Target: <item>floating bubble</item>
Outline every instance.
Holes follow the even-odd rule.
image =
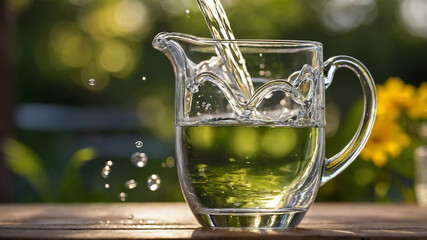
[[[263,53],[259,53],[259,57],[263,57]]]
[[[155,174],[154,174],[150,176],[147,181],[148,188],[152,191],[155,191],[159,189],[161,182],[161,180],[159,176]]]
[[[121,192],[121,194],[120,192],[118,196],[119,198],[122,202],[126,201],[127,197],[127,194],[123,192]]]
[[[144,81],[147,79],[144,75],[142,78],[143,82]]]
[[[125,187],[129,189],[133,189],[137,187],[138,183],[133,179],[129,180],[125,182]]]
[[[134,216],[133,214],[129,214],[128,217],[129,220],[131,220],[135,217]]]
[[[106,189],[110,188],[110,186],[107,182],[104,186]]]
[[[260,69],[264,69],[265,68],[265,64],[263,63],[262,62],[259,66]]]
[[[191,16],[190,15],[190,11],[191,10],[187,9],[185,10],[186,16],[186,18],[190,18]]]
[[[143,142],[141,141],[137,141],[136,140],[135,145],[137,148],[141,148],[143,146]]]
[[[110,160],[108,160],[105,164],[105,165],[110,167],[113,166],[113,162]]]
[[[166,167],[166,163],[164,161],[161,165],[162,168],[165,168]]]
[[[90,80],[89,78],[89,84],[90,86],[94,86],[96,83],[95,79],[91,78]]]
[[[169,156],[166,160],[166,166],[169,168],[173,168],[175,165],[175,160],[174,158],[170,156],[170,158]]]
[[[131,163],[140,168],[145,166],[147,162],[147,157],[145,153],[141,153],[137,152],[133,154],[132,155],[130,159],[131,159]]]

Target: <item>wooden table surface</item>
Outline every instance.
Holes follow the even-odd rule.
[[[349,203],[315,203],[297,229],[272,230],[223,230],[202,228],[196,221],[185,203],[124,203],[120,204],[36,204],[23,205],[13,204],[0,205],[0,238],[5,239],[190,239],[252,239],[256,238],[267,239],[381,239],[427,239],[427,210],[413,205],[396,205]],[[133,214],[133,219],[129,219],[129,214]]]

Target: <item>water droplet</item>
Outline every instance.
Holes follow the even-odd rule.
[[[90,80],[89,78],[89,84],[90,86],[94,86],[96,83],[95,79],[91,78]]]
[[[191,16],[190,15],[190,11],[191,10],[187,9],[185,10],[186,16],[186,18],[190,18]]]
[[[143,142],[141,141],[137,141],[136,140],[135,145],[137,148],[141,148],[143,146]]]
[[[262,62],[259,66],[260,69],[264,69],[265,68],[265,64],[263,63]]]
[[[120,192],[118,196],[119,198],[122,202],[126,201],[127,197],[127,194],[123,192],[121,192],[121,194]]]
[[[113,162],[110,160],[106,162],[105,165],[110,167],[113,166]]]
[[[106,166],[102,169],[101,174],[103,178],[108,178],[109,174],[110,174],[111,170],[109,166]]]
[[[138,185],[138,183],[133,179],[129,180],[125,182],[125,187],[129,189],[133,189],[137,187]]]
[[[159,189],[161,182],[161,180],[159,176],[155,174],[154,174],[150,176],[147,181],[148,188],[152,191],[155,191]]]
[[[137,152],[133,154],[132,155],[130,159],[131,159],[131,163],[140,168],[145,166],[147,162],[147,155],[145,153],[141,153]]]
[[[110,186],[107,182],[104,186],[106,189],[110,188]]]
[[[166,167],[166,163],[164,161],[161,165],[162,168],[165,168]]]
[[[259,56],[262,57],[263,57],[263,53],[259,53]]]
[[[170,158],[169,156],[166,160],[166,166],[169,168],[173,168],[175,165],[175,160],[174,158],[170,156]]]
[[[142,78],[143,82],[144,81],[147,79],[144,75]]]
[[[131,220],[135,217],[134,216],[133,214],[129,214],[128,217],[129,220]]]

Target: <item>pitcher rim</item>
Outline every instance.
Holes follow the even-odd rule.
[[[168,39],[175,39],[185,41],[185,42],[196,43],[200,45],[204,44],[227,43],[236,43],[239,45],[243,45],[259,47],[279,47],[299,49],[316,49],[324,47],[321,42],[305,40],[297,40],[275,39],[246,39],[224,40],[217,40],[209,38],[199,37],[192,35],[180,33],[172,32],[162,32],[157,34],[153,41],[153,45],[155,45],[156,40],[158,41],[165,38]]]

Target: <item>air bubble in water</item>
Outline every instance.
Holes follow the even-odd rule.
[[[190,11],[191,10],[187,9],[185,10],[186,16],[186,18],[190,18],[191,16],[190,15]]]
[[[90,80],[89,78],[89,84],[90,86],[94,86],[96,83],[95,79],[91,78]]]
[[[126,201],[127,197],[127,194],[123,192],[121,192],[121,194],[120,192],[118,196],[119,198],[122,202]]]
[[[132,153],[130,160],[131,158],[131,163],[140,168],[145,166],[147,162],[147,157],[145,153],[141,153],[137,152],[133,154]]]
[[[263,53],[259,53],[259,57],[263,57]]]
[[[262,62],[259,66],[260,69],[264,69],[265,68],[265,64],[263,63]]]
[[[107,182],[104,186],[106,189],[110,188],[110,186]]]
[[[113,166],[113,162],[110,160],[108,160],[105,164],[105,165],[110,167]]]
[[[137,141],[136,140],[135,145],[137,148],[141,148],[143,146],[143,142],[141,141]]]
[[[131,220],[135,217],[134,216],[133,214],[129,214],[128,217],[129,220]]]
[[[138,183],[133,179],[129,180],[125,182],[125,187],[129,189],[133,189],[137,187],[138,185]]]
[[[152,191],[155,191],[159,189],[161,182],[161,180],[159,176],[155,174],[154,174],[150,176],[147,181],[148,188]]]
[[[144,75],[142,78],[143,82],[144,81],[147,79]]]

